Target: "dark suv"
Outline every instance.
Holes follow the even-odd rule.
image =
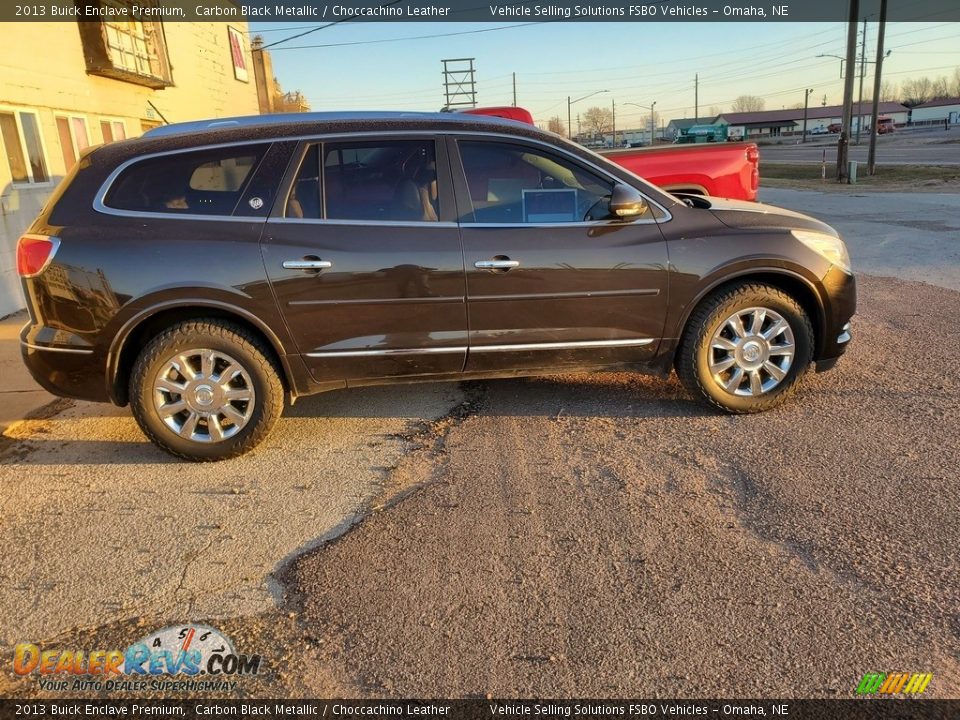
[[[502,377],[581,369],[632,369],[666,375],[673,366],[690,392],[731,413],[751,413],[775,407],[791,393],[812,360],[820,370],[832,366],[846,347],[856,290],[844,244],[833,229],[815,219],[764,205],[671,195],[577,145],[524,124],[497,118],[456,114],[353,113],[255,117],[165,126],[136,139],[100,147],[83,158],[18,245],[18,266],[31,317],[21,335],[24,360],[39,384],[61,396],[131,405],[139,425],[157,445],[186,459],[213,460],[241,454],[262,441],[279,417],[286,399],[357,385]]]

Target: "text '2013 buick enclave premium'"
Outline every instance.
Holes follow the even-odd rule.
[[[18,245],[18,265],[31,317],[21,335],[24,360],[39,384],[61,396],[131,405],[138,424],[157,445],[185,459],[216,460],[244,453],[267,436],[288,399],[337,388],[399,382],[489,378],[574,370],[629,369],[666,375],[674,367],[689,392],[730,413],[750,413],[773,408],[789,396],[810,364],[828,369],[847,347],[856,289],[845,246],[832,228],[812,218],[766,205],[670,195],[585,149],[530,126],[496,118],[450,114],[354,113],[241,118],[170,126],[96,149],[78,163]]]

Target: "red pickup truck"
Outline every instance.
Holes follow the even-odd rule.
[[[652,183],[672,192],[755,201],[759,185],[759,150],[755,143],[712,143],[689,145],[673,145],[649,148],[602,151],[602,155]]]
[[[759,150],[755,143],[711,143],[600,151],[604,156],[650,182],[672,192],[755,201],[759,185]],[[491,115],[534,124],[533,116],[526,109],[510,106],[464,109],[465,113]]]

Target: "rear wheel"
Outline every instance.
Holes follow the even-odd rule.
[[[756,413],[773,408],[785,401],[795,390],[799,381],[811,362],[814,344],[813,328],[808,316],[793,298],[776,287],[755,283],[744,283],[722,290],[704,300],[692,315],[684,332],[676,362],[677,375],[690,392],[715,406],[732,413]]]
[[[283,390],[278,370],[263,342],[240,326],[217,320],[179,322],[149,342],[135,362],[130,382],[131,407],[136,420],[147,436],[159,447],[182,458],[198,461],[222,460],[245,453],[263,441],[281,415],[283,406]]]

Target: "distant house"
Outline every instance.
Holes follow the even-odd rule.
[[[691,118],[671,119],[666,127],[664,137],[670,139],[674,139],[679,138],[680,134],[688,130],[691,126],[712,122],[712,119],[700,117],[702,118]]]
[[[800,134],[804,129],[803,108],[739,113],[722,113],[714,122],[729,125],[729,137],[738,137],[759,139],[784,135]],[[806,130],[813,133],[827,130],[828,125],[842,122],[843,108],[839,105],[832,106],[812,106],[808,108]],[[894,123],[898,125],[906,124],[909,118],[909,109],[897,102],[881,102],[878,109],[881,117],[891,117]],[[855,132],[862,118],[864,132],[872,124],[872,103],[863,102],[862,106],[853,103],[853,118],[852,127]]]
[[[777,137],[784,133],[791,133],[799,127],[795,120],[796,112],[791,110],[781,110],[779,111],[766,111],[735,113],[724,113],[717,117],[716,124],[728,125],[728,137],[735,138],[750,138]]]
[[[947,122],[952,125],[960,123],[960,97],[956,97],[930,101],[913,107],[910,113],[910,123],[931,122]]]

